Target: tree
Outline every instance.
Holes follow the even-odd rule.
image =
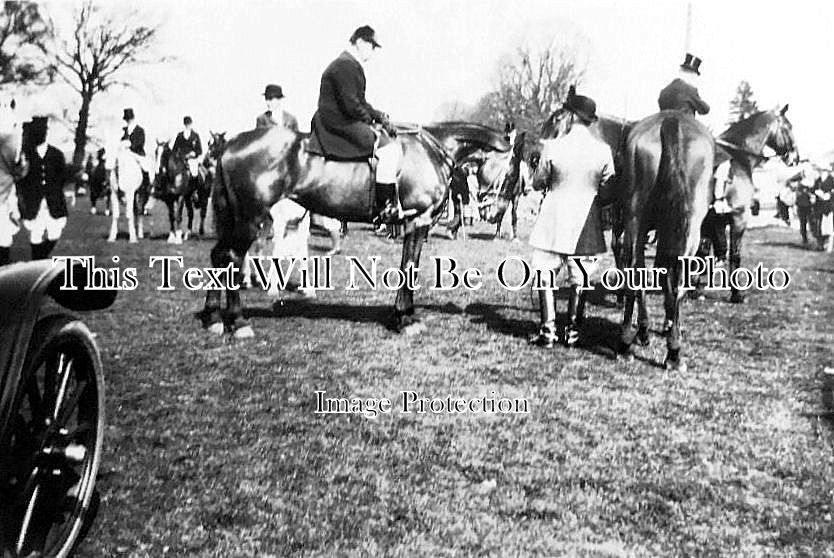
[[[548,47],[537,50],[528,46],[519,47],[515,52],[499,60],[494,89],[481,97],[470,117],[485,124],[500,128],[506,122],[514,122],[519,130],[527,130],[529,139],[535,139],[542,124],[566,97],[569,85],[581,83],[586,68],[578,59],[576,52],[571,49],[557,45],[554,40]]]
[[[14,83],[21,84],[50,80],[52,76],[48,68],[38,63],[37,50],[43,47],[49,37],[49,29],[40,12],[37,3],[31,2],[5,1],[0,16],[0,84]]]
[[[735,97],[730,102],[730,107],[729,111],[731,119],[730,124],[743,120],[747,118],[760,110],[756,102],[753,98],[754,94],[748,81],[742,80],[739,84],[737,88]]]
[[[50,61],[52,69],[81,96],[81,103],[74,138],[73,166],[79,170],[84,161],[91,104],[96,94],[107,90],[115,85],[128,86],[119,77],[126,70],[132,67],[166,61],[168,58],[154,55],[153,49],[158,37],[158,27],[134,24],[143,19],[142,15],[134,11],[127,14],[107,14],[90,0],[85,0],[73,15],[71,38],[63,37],[55,30],[55,48],[42,50]]]

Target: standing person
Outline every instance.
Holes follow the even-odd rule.
[[[564,333],[564,343],[571,347],[579,341],[579,327],[583,317],[584,298],[580,290],[585,276],[571,256],[592,256],[604,253],[606,249],[602,225],[601,208],[611,197],[610,186],[614,173],[613,157],[609,147],[590,133],[588,126],[597,120],[595,102],[587,96],[573,95],[564,105],[571,114],[566,135],[545,142],[540,161],[533,179],[533,189],[548,189],[544,198],[530,237],[530,244],[533,248],[532,264],[534,271],[542,276],[544,289],[539,291],[541,321],[539,332],[529,341],[540,346],[551,347],[557,340],[555,329],[555,279],[562,267],[567,266],[571,285],[568,311],[569,321]],[[592,262],[585,260],[584,270],[589,276],[594,272]]]
[[[819,242],[819,249],[824,249],[828,252],[834,251],[834,178],[830,171],[826,171],[825,176],[815,193],[818,199],[817,203],[819,218],[819,229],[820,233]]]
[[[804,182],[800,182],[796,192],[795,205],[799,221],[800,233],[803,245],[808,245],[808,231],[809,225],[814,238],[818,237],[818,233],[815,229],[814,222],[812,215],[812,209],[816,199],[813,186],[807,186]]]
[[[31,260],[47,259],[59,240],[67,220],[67,210],[63,188],[67,177],[67,168],[63,153],[47,142],[48,119],[44,117],[35,117],[28,125],[24,133],[23,154],[28,164],[28,171],[18,185],[18,196],[20,204],[20,212],[24,226],[30,233]]]
[[[330,159],[353,160],[369,158],[375,154],[378,160],[376,171],[376,205],[379,210],[377,219],[383,223],[392,224],[400,223],[406,215],[402,208],[397,190],[396,177],[402,151],[400,144],[392,139],[396,136],[396,129],[390,122],[387,115],[371,106],[365,99],[366,80],[363,66],[380,46],[374,30],[369,25],[355,29],[349,40],[349,46],[322,73],[317,111],[312,120],[311,127],[324,155]],[[371,126],[375,123],[380,124],[383,130],[377,131]]]
[[[256,118],[256,128],[262,128],[280,125],[293,131],[298,133],[298,124],[295,116],[284,110],[283,103],[284,94],[280,85],[272,84],[268,84],[265,89],[264,94],[267,110]]]
[[[701,59],[694,56],[690,53],[686,53],[684,62],[680,66],[678,77],[668,84],[659,94],[658,103],[660,110],[681,110],[693,115],[698,114],[707,115],[710,110],[709,105],[701,99],[696,86],[700,72]]]

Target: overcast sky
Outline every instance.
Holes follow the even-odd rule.
[[[578,1],[464,0],[286,1],[156,0],[115,4],[117,11],[134,6],[163,24],[159,51],[177,58],[177,62],[132,75],[136,89],[113,91],[97,99],[94,113],[99,122],[108,114],[116,126],[123,106],[132,106],[151,137],[175,134],[185,113],[194,117],[196,128],[205,135],[208,129],[236,132],[253,126],[256,115],[264,109],[262,94],[266,82],[282,84],[287,96],[286,105],[306,130],[316,105],[320,75],[328,63],[344,49],[352,30],[366,23],[376,28],[383,47],[368,68],[368,99],[397,120],[424,122],[434,119],[441,104],[457,99],[472,103],[489,89],[500,57],[521,44],[544,45],[554,41],[574,47],[587,62],[587,76],[579,91],[596,99],[599,111],[635,119],[656,111],[657,92],[676,75],[686,47],[687,1]],[[717,133],[725,128],[728,104],[741,78],[750,82],[762,109],[787,102],[801,152],[809,155],[834,148],[831,115],[834,13],[833,2],[692,1],[690,50],[703,59],[700,94],[714,109],[705,120]],[[72,2],[46,4],[55,13]]]

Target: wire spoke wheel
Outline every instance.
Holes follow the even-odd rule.
[[[99,354],[89,330],[79,321],[61,316],[44,319],[36,326],[16,393],[9,439],[3,441],[0,450],[0,524],[3,549],[18,557],[64,557],[70,554],[89,515],[101,452],[104,421],[103,378]]]

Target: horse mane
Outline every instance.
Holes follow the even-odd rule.
[[[719,135],[719,139],[738,145],[740,141],[743,141],[754,135],[760,120],[764,116],[772,116],[771,111],[760,111],[740,121],[734,123],[724,132]]]
[[[453,136],[460,140],[470,142],[478,143],[498,151],[504,152],[509,151],[512,147],[506,139],[504,132],[481,124],[462,121],[444,121],[429,124],[422,127],[435,136]]]
[[[455,166],[454,162],[435,136],[428,130],[418,129],[414,135],[426,149],[440,161],[449,166],[450,172]]]

